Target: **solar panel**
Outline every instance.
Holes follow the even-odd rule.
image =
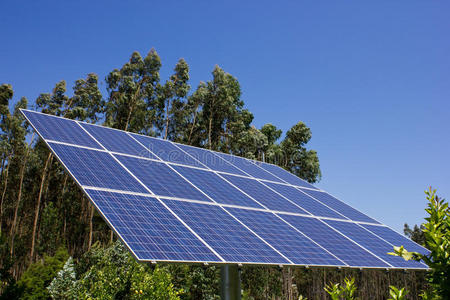
[[[264,183],[269,187],[287,198],[311,214],[317,216],[335,218],[341,219],[346,217],[344,217],[316,200],[292,186],[288,186],[280,184],[272,183]]]
[[[85,186],[111,189],[144,193],[148,191],[131,175],[124,171],[123,167],[107,152],[100,151],[82,148],[49,142],[49,145],[53,152],[63,163],[80,185]]]
[[[183,260],[200,261],[215,261],[220,262],[221,260],[184,225],[159,201],[156,198],[148,196],[141,196],[86,189],[87,193],[105,219],[114,224],[114,227],[117,232],[139,260],[152,260],[175,261]]]
[[[149,152],[145,147],[140,144],[127,133],[126,132],[104,127],[83,123],[79,124],[92,135],[95,139],[109,151],[132,155],[149,158],[157,159],[156,156]]]
[[[181,198],[185,198],[193,200],[211,201],[207,196],[198,189],[192,185],[167,165],[165,163],[120,155],[116,155],[119,161],[145,185],[153,194],[160,196]]]
[[[177,148],[178,147],[206,166],[212,170],[228,173],[245,176],[246,174],[242,171],[217,155],[212,151],[207,150],[200,148],[179,144],[176,144]]]
[[[205,170],[191,168],[180,166],[174,166],[175,171],[176,170],[193,184],[199,188],[218,203],[235,205],[258,208],[263,208],[263,207],[229,183],[213,172]]]
[[[421,252],[427,250],[348,205],[277,166],[159,139],[25,110],[21,111],[86,194],[101,214],[138,260],[145,261],[269,264],[276,265],[306,265],[379,268],[400,268],[427,269],[425,264],[387,255],[395,245],[404,245],[408,249]]]
[[[285,264],[289,264],[288,260],[245,227],[219,206],[170,200],[164,202],[214,249],[228,262],[266,263]]]
[[[376,236],[359,225],[354,223],[337,221],[329,220],[325,220],[326,223],[330,225],[337,230],[375,255],[391,265],[391,266],[400,268],[415,267],[419,268],[424,266],[420,263],[415,261],[406,261],[402,258],[397,256],[388,255],[387,253],[393,251],[393,245],[390,244]]]
[[[33,126],[40,136],[47,141],[55,141],[68,143],[76,145],[89,147],[99,149],[103,148],[94,140],[80,127],[76,121],[61,118],[53,116],[25,111],[23,111],[28,120]]]
[[[296,213],[307,214],[307,212],[300,207],[296,205],[280,195],[276,193],[261,183],[254,179],[230,175],[223,175],[226,179],[242,190],[254,199],[266,207],[271,210],[278,210],[291,212]]]
[[[317,188],[305,181],[296,176],[280,167],[270,164],[262,162],[255,162],[256,165],[269,172],[276,176],[282,180],[293,185],[309,188],[313,189],[317,189]]]
[[[355,209],[330,195],[327,192],[308,190],[302,191],[317,200],[338,212],[344,216],[352,220],[357,221],[373,223],[378,223],[378,222]]]
[[[180,149],[170,142],[168,141],[140,135],[135,134],[131,134],[132,137],[140,143],[161,159],[165,161],[187,165],[202,167],[202,164]]]
[[[223,153],[219,153],[215,152],[215,154],[219,156],[230,163],[250,176],[255,178],[268,180],[278,182],[283,182],[279,178],[259,167],[250,160],[241,157],[230,155]]]
[[[370,253],[360,246],[344,236],[338,233],[329,226],[317,219],[299,216],[280,214],[281,217],[313,240],[350,266],[371,267],[389,267],[389,265]]]
[[[345,264],[309,238],[295,229],[271,212],[256,211],[234,208],[226,208],[230,212],[245,224],[277,249],[291,261],[296,264],[300,265],[345,266]]]

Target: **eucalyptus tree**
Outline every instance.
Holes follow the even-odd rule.
[[[67,102],[64,113],[64,116],[68,118],[91,122],[92,123],[96,123],[102,115],[104,111],[105,102],[98,86],[98,76],[94,73],[89,73],[85,79],[77,79],[73,88],[73,95]]]
[[[302,178],[312,183],[316,182],[321,177],[320,166],[318,156],[316,150],[307,150],[305,146],[311,140],[311,130],[303,122],[299,122],[287,131],[285,139],[281,142],[281,146],[283,153],[283,159],[282,166],[289,171]]]
[[[186,115],[187,121],[187,125],[185,129],[184,140],[188,145],[202,146],[203,139],[205,135],[204,132],[206,132],[199,121],[201,120],[203,115],[202,106],[208,92],[206,82],[201,81],[198,86],[194,93],[188,97],[185,109],[187,111]]]
[[[260,130],[267,137],[268,143],[267,147],[264,151],[264,161],[272,163],[277,164],[281,161],[282,155],[282,150],[280,146],[277,142],[281,136],[282,130],[278,129],[272,124],[269,123],[262,126]]]
[[[161,67],[161,63],[160,58],[155,50],[151,49],[147,56],[143,59],[138,52],[134,52],[128,62],[123,65],[121,69],[115,69],[109,73],[106,79],[107,89],[109,93],[109,98],[106,104],[105,113],[105,125],[111,127],[134,132],[140,132],[154,135],[154,127],[156,120],[155,108],[157,105],[157,90],[161,89],[159,72]]]
[[[178,141],[182,140],[183,133],[186,123],[185,124],[187,111],[185,108],[186,103],[185,99],[190,89],[190,85],[188,84],[189,78],[189,67],[185,60],[182,57],[177,63],[174,69],[174,73],[161,89],[158,108],[159,124],[158,128],[160,131],[163,138]]]
[[[223,139],[227,132],[227,123],[234,118],[237,113],[241,111],[244,104],[240,97],[241,95],[240,85],[237,79],[216,65],[213,71],[212,70],[213,79],[207,82],[207,93],[205,93],[202,103],[203,112],[202,125],[206,128],[207,136],[207,145],[209,149],[218,150],[223,146]]]
[[[15,203],[13,219],[11,224],[10,233],[11,241],[10,247],[10,252],[12,255],[14,248],[14,241],[18,216],[18,212],[21,205],[23,190],[23,186],[27,164],[33,136],[27,146],[25,138],[27,133],[27,125],[19,110],[27,107],[27,99],[23,97],[15,106],[13,115],[8,118],[8,143],[11,147],[11,153],[9,157],[8,165],[13,165],[19,173],[19,179],[17,191],[17,199]],[[8,173],[5,179],[4,188],[2,196],[2,202],[6,195],[6,191],[8,184]]]
[[[3,206],[7,184],[8,178],[9,166],[8,161],[11,155],[10,146],[8,140],[8,120],[10,115],[9,106],[9,102],[12,98],[14,93],[11,85],[7,84],[2,84],[0,87],[0,131],[1,129],[0,138],[1,164],[1,182],[3,186],[3,190],[0,205],[0,233],[1,231],[3,211]]]

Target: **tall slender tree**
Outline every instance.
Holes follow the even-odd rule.
[[[153,134],[155,121],[155,113],[154,108],[157,104],[157,90],[161,88],[159,82],[159,72],[161,65],[160,59],[156,51],[153,48],[143,60],[141,56],[138,52],[134,52],[129,61],[123,65],[121,69],[115,69],[106,77],[107,88],[109,95],[109,100],[107,103],[105,113],[105,125],[115,128],[136,132],[140,132],[148,134]]]
[[[311,130],[303,122],[299,122],[287,131],[285,139],[282,141],[281,146],[283,153],[283,161],[282,166],[289,171],[306,180],[312,183],[316,182],[321,177],[319,162],[317,152],[314,150],[307,150],[306,145],[312,137]]]
[[[176,140],[178,141],[182,139],[183,131],[185,124],[185,116],[186,112],[185,105],[185,99],[190,89],[190,85],[188,84],[189,78],[189,67],[185,60],[182,57],[177,63],[174,69],[174,73],[161,89],[159,100],[160,102],[158,115],[162,116],[158,119],[162,121],[162,124],[159,124],[159,129],[164,139]]]

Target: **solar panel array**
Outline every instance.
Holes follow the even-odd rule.
[[[394,246],[403,245],[408,249],[425,253],[427,250],[341,201],[277,166],[230,155],[100,126],[48,115],[28,110],[21,110],[27,119],[90,199],[99,212],[138,260],[147,261],[229,263],[323,266],[370,268],[399,268],[426,269],[425,264],[388,255]]]

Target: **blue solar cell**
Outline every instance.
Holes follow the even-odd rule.
[[[44,139],[68,143],[78,145],[100,149],[102,149],[100,145],[93,139],[80,127],[76,121],[30,111],[26,110],[22,110],[22,112],[34,127]]]
[[[368,222],[373,223],[380,223],[355,209],[339,200],[328,194],[324,192],[308,190],[301,190],[326,205],[345,216],[350,219],[356,221]]]
[[[230,155],[223,153],[214,152],[214,153],[227,161],[238,168],[251,176],[259,179],[263,179],[278,182],[284,182],[258,166],[251,160],[236,156]]]
[[[154,161],[119,155],[115,155],[124,165],[129,170],[151,190],[155,195],[169,197],[174,197],[211,202],[208,198],[164,163]]]
[[[206,261],[217,262],[221,260],[193,234],[166,208],[156,198],[92,190],[86,190],[88,194],[101,212],[136,255],[139,260],[158,260],[181,261]]]
[[[327,220],[323,220],[328,224],[350,238],[354,241],[382,259],[395,267],[408,268],[427,268],[422,264],[415,261],[407,261],[400,257],[396,256],[388,255],[387,252],[393,252],[393,246],[390,244],[382,240],[370,232],[358,225],[354,223],[337,221]]]
[[[163,200],[189,227],[190,227],[207,243],[221,256],[228,262],[266,263],[277,264],[285,264],[290,263],[280,255],[222,209],[219,206],[194,203],[172,200]]]
[[[106,188],[128,191],[141,192],[147,192],[143,186],[137,181],[118,163],[114,159],[111,155],[106,152],[52,143],[49,143],[54,152],[81,185]]]
[[[121,131],[105,127],[87,124],[88,123],[80,123],[93,137],[107,149],[110,151],[139,156],[143,157],[156,159],[156,157],[149,152],[146,148],[141,145],[128,135],[125,131]]]
[[[184,151],[188,153],[193,157],[211,169],[217,171],[246,176],[246,174],[241,171],[225,160],[219,156],[214,154],[214,152],[209,150],[180,144],[175,144],[179,147]]]
[[[135,134],[131,134],[132,136],[153,153],[164,161],[188,165],[205,168],[201,163],[196,160],[170,142],[165,140],[144,136]]]
[[[254,211],[246,209],[230,208],[225,208],[252,230],[295,264],[304,265],[321,265],[346,266],[344,264],[322,248],[284,222],[274,214],[270,212]]]
[[[193,184],[204,192],[218,203],[237,205],[251,207],[264,208],[241,192],[226,181],[211,171],[179,166],[175,166],[173,167]]]
[[[365,267],[389,267],[389,265],[385,263],[362,248],[317,219],[305,217],[281,214],[278,215],[282,218],[333,254],[350,266]]]
[[[294,187],[280,184],[266,182],[265,184],[276,191],[292,201],[313,215],[317,216],[326,217],[336,218],[341,219],[345,219],[343,216],[338,214],[332,210],[312,198]]]
[[[369,230],[383,239],[395,246],[404,246],[405,249],[409,251],[418,252],[424,254],[428,254],[430,251],[414,242],[402,235],[385,226],[369,225],[363,224],[362,226]]]
[[[309,214],[299,207],[293,204],[279,195],[274,192],[259,182],[253,179],[229,175],[223,174],[222,176],[247,194],[254,199],[271,210],[292,212],[305,214]]]
[[[255,161],[255,165],[256,164],[265,170],[269,172],[290,184],[302,187],[312,188],[313,189],[317,189],[317,188],[305,181],[301,179],[293,174],[278,166],[270,164],[257,161]]]

